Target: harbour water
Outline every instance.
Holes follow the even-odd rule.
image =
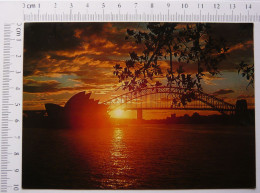
[[[166,125],[160,124],[137,124],[135,125],[115,125],[111,128],[80,130],[55,130],[40,128],[23,128],[23,173],[22,180],[23,188],[38,189],[106,189],[166,189],[229,188],[255,188],[255,142],[254,127],[236,126],[185,124]]]

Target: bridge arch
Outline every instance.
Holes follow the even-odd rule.
[[[195,94],[195,100],[190,104],[178,106],[172,104],[171,106],[161,107],[157,105],[156,107],[145,107],[141,106],[137,107],[137,103],[141,101],[149,102],[153,102],[155,101],[146,101],[148,96],[156,96],[161,99],[161,95],[164,94],[164,96],[172,97],[172,99],[179,97],[184,93],[190,92],[186,88],[173,87],[162,86],[158,87],[150,87],[141,89],[137,91],[131,91],[120,95],[110,99],[102,104],[106,104],[110,106],[109,109],[112,110],[124,106],[124,109],[129,110],[136,110],[140,109],[144,110],[155,109],[189,110],[204,110],[217,111],[223,114],[233,114],[236,108],[235,105],[228,103],[221,99],[220,99],[213,95],[208,94],[195,90],[191,91]],[[136,106],[131,105],[134,101]]]

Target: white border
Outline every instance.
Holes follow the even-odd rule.
[[[62,193],[66,192],[71,193],[75,192],[76,193],[87,192],[91,193],[96,192],[137,192],[163,192],[168,193],[172,192],[177,193],[199,193],[203,192],[222,193],[241,193],[256,192],[260,192],[260,181],[259,177],[260,173],[260,164],[259,166],[260,161],[259,157],[260,153],[260,132],[259,128],[260,124],[260,117],[259,113],[260,105],[259,101],[257,100],[260,96],[260,77],[257,76],[260,74],[260,67],[257,66],[260,65],[260,23],[254,23],[254,42],[255,76],[255,105],[256,125],[255,124],[256,139],[256,189],[214,189],[182,190],[29,190],[23,189],[17,192],[30,193],[40,192],[49,193]],[[2,56],[3,50],[2,46],[3,44],[3,19],[7,23],[9,19],[11,20],[16,19],[21,20],[22,14],[20,8],[13,5],[18,5],[13,2],[11,4],[7,9],[1,9],[4,2],[0,1],[0,60],[2,65],[3,57]],[[223,0],[219,0],[218,2],[235,2],[235,0],[231,0],[227,1]],[[0,64],[0,76],[2,76],[2,66]],[[258,0],[249,0],[246,2],[253,2]],[[0,85],[0,92],[2,94],[2,89]],[[210,2],[214,2],[214,0],[207,0]],[[0,79],[0,84],[2,86],[1,77]],[[0,104],[0,114],[1,112],[1,102]],[[103,0],[97,0],[100,2]],[[105,0],[108,1],[113,1],[111,0]],[[191,0],[194,1],[200,1],[196,0]],[[42,0],[47,1],[49,0]],[[56,1],[62,1],[58,0]],[[160,1],[156,0],[154,1]],[[0,97],[1,100],[1,94]],[[20,148],[22,147],[17,147]]]

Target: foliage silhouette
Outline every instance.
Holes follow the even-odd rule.
[[[201,23],[195,24],[158,23],[148,23],[146,27],[147,31],[142,31],[127,29],[127,33],[125,40],[133,42],[143,48],[140,52],[130,51],[129,55],[131,57],[125,61],[125,65],[123,67],[118,64],[114,65],[114,75],[117,76],[122,85],[121,87],[123,90],[128,89],[129,91],[133,90],[137,90],[137,91],[150,85],[155,86],[161,86],[163,82],[157,79],[161,77],[165,77],[167,81],[167,86],[172,87],[180,87],[185,88],[179,99],[173,101],[173,105],[186,105],[187,102],[191,102],[195,97],[194,89],[202,91],[201,80],[205,74],[203,72],[208,72],[213,75],[219,74],[218,65],[226,56],[228,49],[224,38],[218,38],[213,35],[210,24],[205,24]],[[196,65],[197,69],[195,74],[185,73],[184,64]],[[168,66],[166,72],[163,72],[159,62],[161,61],[167,62]]]
[[[241,62],[238,66],[238,74],[240,74],[241,72],[242,77],[246,77],[247,80],[249,80],[249,82],[247,86],[247,89],[250,84],[253,88],[254,86],[254,64],[251,65],[247,64],[243,61],[241,61]]]

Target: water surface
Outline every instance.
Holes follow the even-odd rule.
[[[204,188],[253,188],[255,184],[255,144],[253,128],[233,126],[193,125],[186,124],[166,125],[135,125],[125,126],[115,125],[111,128],[80,130],[55,130],[39,128],[24,128],[23,135],[23,188],[43,188],[54,189],[58,188],[69,189],[171,189]]]

